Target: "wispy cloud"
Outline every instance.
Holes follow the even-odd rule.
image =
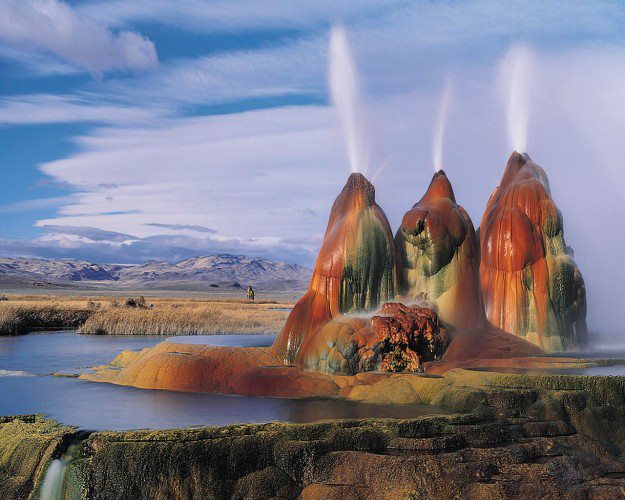
[[[337,2],[332,0],[298,1],[265,0],[261,3],[254,0],[212,0],[209,4],[204,0],[189,0],[179,3],[172,3],[166,0],[102,0],[88,2],[80,6],[80,10],[113,25],[122,26],[136,22],[150,22],[183,28],[188,30],[218,32],[246,29],[304,28],[348,18],[355,19],[370,15],[379,16],[381,12],[395,9],[404,3],[391,0],[360,0],[356,2]]]
[[[187,230],[202,233],[217,233],[214,229],[199,225],[181,224],[175,224],[153,223],[148,223],[145,225],[153,227],[168,229],[175,231],[182,231]]]
[[[113,70],[144,71],[154,69],[157,65],[158,61],[154,44],[146,38],[132,31],[113,32],[106,26],[59,0],[4,0],[0,14],[0,41],[22,51],[42,52],[52,54],[72,65],[97,75]]]
[[[249,238],[305,235],[318,230],[320,218],[312,217],[300,207],[303,182],[306,186],[306,208],[317,213],[326,213],[333,196],[331,186],[340,184],[347,170],[336,166],[344,162],[343,144],[327,107],[302,106],[258,111],[222,116],[198,117],[172,120],[155,127],[102,128],[79,139],[80,150],[69,157],[41,165],[43,172],[60,182],[67,182],[79,191],[72,196],[72,204],[62,208],[57,217],[40,221],[40,225],[80,225],[124,232],[142,237],[158,234],[162,228],[147,222],[156,221],[171,225],[200,226],[217,230],[220,235]]]
[[[512,3],[495,0],[472,0],[460,2],[417,0],[406,2],[391,0],[370,0],[350,1],[318,0],[314,2],[299,0],[286,2],[279,0],[267,0],[261,3],[254,0],[212,0],[209,4],[204,0],[189,0],[173,4],[167,0],[92,0],[79,6],[78,10],[112,25],[123,27],[137,23],[147,22],[200,32],[240,32],[244,30],[275,29],[305,29],[326,28],[333,23],[353,25],[369,23],[383,27],[389,23],[389,19],[401,20],[415,28],[411,34],[413,39],[427,37],[432,41],[456,39],[460,36],[467,37],[489,36],[495,33],[513,35],[518,32],[539,31],[548,26],[557,32],[564,28],[568,31],[599,32],[619,28],[617,14],[623,14],[619,0],[599,0],[592,2],[581,0],[569,0],[564,8],[559,0],[533,0]]]
[[[126,234],[110,231],[106,231],[93,227],[75,226],[45,225],[41,228],[50,233],[77,236],[93,242],[113,242],[115,243],[130,242],[139,238]]]
[[[66,204],[70,202],[71,197],[53,197],[49,198],[43,198],[23,200],[7,204],[0,205],[0,214],[11,214],[23,212],[27,212],[37,210],[56,208]]]
[[[52,232],[39,238],[31,239],[0,239],[0,255],[51,258],[70,258],[105,263],[139,263],[151,260],[167,261],[172,262],[191,257],[219,253],[242,254],[257,257],[303,263],[310,265],[314,262],[314,254],[305,244],[283,241],[278,238],[251,239],[177,236],[158,235],[144,238],[125,239],[127,235],[111,232],[99,232],[93,228],[48,227]]]
[[[82,122],[91,122],[103,124],[113,124],[122,125],[126,124],[151,123],[160,115],[166,114],[166,110],[155,108],[139,108],[126,105],[108,104],[101,99],[97,100],[92,96],[37,94],[23,95],[0,98],[0,125],[17,125]]]
[[[308,94],[323,98],[325,94],[325,68],[326,34],[300,38],[275,47],[233,51],[215,55],[192,58],[181,58],[163,65],[157,73],[107,82],[106,87],[97,86],[102,95],[113,95],[120,99],[145,105],[164,101],[178,105],[207,105],[228,102],[238,102],[248,99]]]

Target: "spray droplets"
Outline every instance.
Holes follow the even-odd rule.
[[[332,102],[338,113],[345,138],[351,172],[365,172],[368,164],[367,136],[365,132],[364,119],[361,106],[359,76],[352,55],[344,28],[340,26],[334,26],[331,31],[329,53],[329,83]]]

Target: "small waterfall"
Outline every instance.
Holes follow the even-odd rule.
[[[62,500],[64,496],[63,487],[67,463],[60,459],[54,459],[47,470],[41,490],[40,500]]]

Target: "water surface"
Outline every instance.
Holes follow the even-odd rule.
[[[80,335],[73,332],[38,333],[16,337],[0,337],[0,415],[27,413],[46,413],[63,423],[93,430],[106,429],[115,430],[145,428],[173,428],[206,425],[223,425],[235,423],[257,423],[273,421],[308,422],[333,418],[410,418],[425,414],[448,413],[446,409],[425,405],[370,405],[336,399],[287,399],[215,394],[183,393],[169,391],[147,390],[48,375],[52,372],[72,372],[108,362],[123,350],[149,347],[163,341],[163,337],[145,336],[104,336]],[[172,337],[170,341],[181,341],[214,345],[270,345],[274,337],[258,335],[226,335],[212,336]]]
[[[163,337],[134,335],[122,336],[98,335],[83,335],[70,331],[35,333],[26,335],[7,337],[0,337],[0,370],[11,371],[22,371],[34,374],[48,374],[56,371],[77,370],[107,363],[123,350],[139,350],[145,347],[153,346],[163,341]]]
[[[166,341],[176,343],[202,345],[233,347],[237,346],[244,347],[268,347],[272,345],[276,337],[273,335],[241,334],[239,335],[233,334],[227,335],[203,335],[175,336],[167,338]]]

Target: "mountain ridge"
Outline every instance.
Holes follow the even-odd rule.
[[[306,286],[312,271],[304,266],[296,264],[246,256],[223,253],[188,258],[172,263],[154,260],[139,264],[103,264],[85,260],[0,257],[0,276],[29,280],[54,281],[66,283],[133,285],[156,283],[185,283],[217,285],[226,284],[245,286],[250,284],[256,288],[280,288],[289,287],[296,289]]]

